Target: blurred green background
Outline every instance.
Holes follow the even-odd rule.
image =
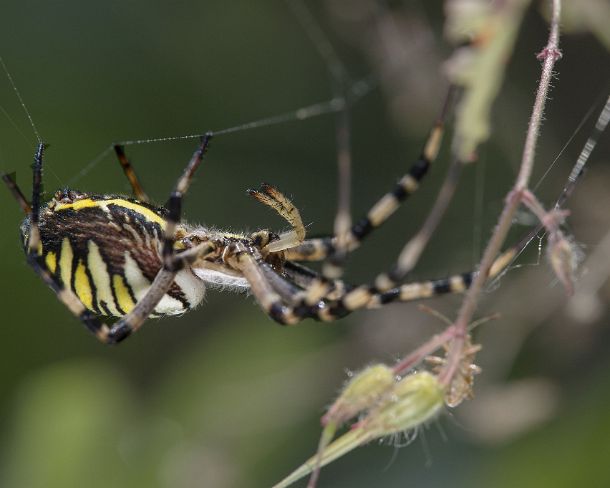
[[[6,191],[0,191],[2,274],[0,346],[0,486],[13,488],[126,487],[269,487],[308,457],[317,445],[319,417],[345,377],[345,370],[401,357],[443,326],[410,304],[358,314],[331,326],[307,322],[295,328],[279,328],[258,309],[252,298],[211,290],[203,307],[180,318],[152,321],[119,348],[100,346],[27,268],[18,240],[19,210]],[[65,186],[96,192],[128,192],[129,187],[111,154],[83,175],[81,170],[113,141],[202,133],[288,112],[332,97],[327,66],[285,2],[211,1],[146,2],[142,1],[59,2],[3,0],[0,22],[0,51],[45,141],[49,142],[44,183],[49,192]],[[480,329],[482,376],[477,378],[476,399],[441,417],[406,448],[370,445],[324,469],[320,486],[347,487],[388,486],[610,486],[606,444],[610,433],[610,369],[607,320],[608,288],[602,260],[582,263],[582,283],[597,271],[599,285],[587,296],[599,306],[580,307],[565,299],[534,243],[515,269],[487,294],[480,314],[499,311],[503,318]],[[442,39],[442,2],[405,2],[387,6],[372,1],[307,2],[354,79],[372,75],[379,85],[352,108],[354,214],[363,214],[417,155],[444,93],[442,62],[451,51]],[[313,235],[332,229],[336,193],[334,115],[217,136],[185,202],[186,220],[231,229],[282,228],[278,218],[246,196],[244,190],[267,180],[293,197]],[[455,202],[412,279],[438,277],[474,267],[516,171],[539,70],[534,54],[544,45],[547,27],[534,7],[528,13],[494,113],[494,134],[480,150],[480,161],[466,170]],[[568,141],[586,112],[609,93],[610,56],[596,37],[585,32],[566,36],[538,153],[537,182]],[[349,280],[365,281],[387,267],[430,207],[446,166],[446,149],[424,187],[350,262]],[[586,256],[595,252],[608,229],[610,147],[607,133],[573,201],[569,227]],[[12,120],[0,115],[0,171],[16,171],[19,182],[28,193],[34,136],[5,77],[0,75],[0,105]],[[129,146],[129,154],[149,194],[162,203],[196,145],[190,141]],[[594,121],[588,120],[536,191],[548,204],[556,197]],[[461,301],[457,296],[430,303],[451,316]]]

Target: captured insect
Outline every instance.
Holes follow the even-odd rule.
[[[147,318],[181,314],[196,307],[202,300],[209,284],[251,291],[263,311],[280,324],[294,324],[308,318],[332,322],[358,309],[374,308],[396,301],[408,301],[467,290],[474,273],[400,285],[405,273],[398,268],[377,278],[374,285],[351,286],[337,278],[331,278],[298,263],[305,261],[323,261],[333,257],[338,249],[338,236],[308,239],[299,211],[288,198],[271,185],[264,184],[257,190],[248,190],[252,197],[273,209],[290,224],[291,230],[282,233],[260,230],[251,234],[235,234],[181,223],[181,205],[195,172],[202,162],[213,135],[209,133],[204,136],[176,184],[165,206],[154,206],[145,193],[121,145],[114,146],[118,160],[132,188],[134,197],[111,194],[91,194],[69,189],[58,190],[48,203],[41,204],[42,175],[45,144],[39,143],[34,157],[32,198],[29,203],[11,175],[4,174],[2,178],[26,215],[21,227],[21,236],[28,263],[64,304],[103,343],[118,343],[141,327]],[[432,129],[421,155],[402,178],[368,212],[366,216],[352,226],[347,236],[345,251],[350,252],[358,248],[362,240],[389,218],[404,200],[416,190],[439,152],[447,106]],[[104,317],[119,319],[109,325],[102,321]]]

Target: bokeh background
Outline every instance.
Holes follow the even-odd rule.
[[[204,306],[180,318],[151,321],[137,335],[116,348],[99,345],[27,268],[18,240],[19,210],[6,191],[0,191],[1,310],[0,345],[0,486],[9,488],[132,487],[255,487],[272,485],[314,452],[319,432],[318,419],[349,371],[375,361],[394,362],[443,326],[410,303],[355,315],[330,326],[307,322],[295,328],[279,328],[258,309],[252,298],[211,290]],[[303,19],[281,1],[61,2],[3,0],[0,21],[0,51],[44,140],[50,143],[44,180],[48,192],[67,186],[95,192],[128,192],[129,187],[111,154],[83,174],[83,169],[113,141],[201,133],[287,112],[333,97],[327,68],[300,24]],[[512,270],[486,294],[480,315],[499,311],[503,318],[481,327],[476,337],[485,347],[478,360],[485,373],[476,379],[476,398],[431,424],[408,447],[396,448],[394,442],[367,446],[324,469],[320,486],[349,487],[388,486],[609,486],[610,378],[608,311],[609,216],[609,134],[592,158],[590,170],[570,203],[569,230],[583,251],[578,288],[586,291],[568,301],[534,242]],[[443,61],[452,51],[442,37],[442,2],[384,2],[330,0],[307,3],[353,78],[377,79],[375,88],[355,105],[352,112],[354,214],[361,214],[415,159],[444,94]],[[334,115],[218,136],[186,199],[186,219],[229,229],[282,228],[281,220],[245,195],[245,189],[268,180],[293,197],[313,235],[332,229],[336,192]],[[438,277],[471,269],[477,262],[517,168],[539,70],[534,54],[545,44],[547,27],[535,4],[528,10],[493,118],[494,130],[476,165],[467,168],[455,202],[412,278]],[[574,132],[591,106],[599,110],[610,85],[610,58],[601,38],[584,28],[561,39],[563,52],[545,120],[534,182],[559,158],[536,192],[548,204],[557,196],[594,120]],[[350,260],[348,279],[363,282],[389,266],[407,238],[421,223],[439,187],[448,157],[445,149],[422,190]],[[0,105],[12,121],[0,113],[0,170],[15,172],[27,193],[35,137],[4,75],[0,77]],[[189,141],[130,146],[129,153],[149,194],[162,203],[195,146]],[[451,317],[459,305],[460,297],[448,297],[428,303]],[[511,239],[515,240],[532,220],[524,213]]]

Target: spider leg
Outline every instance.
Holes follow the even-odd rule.
[[[367,214],[350,227],[344,251],[349,253],[358,248],[363,240],[390,218],[406,199],[418,189],[420,183],[428,172],[432,164],[437,158],[443,136],[445,124],[453,98],[455,89],[451,87],[439,117],[430,131],[419,158],[412,165],[408,172],[401,177],[392,189],[378,200],[370,209]],[[337,236],[307,239],[297,246],[285,250],[287,259],[297,261],[316,261],[325,260],[337,252]]]
[[[300,213],[293,203],[275,187],[263,182],[258,190],[251,189],[247,190],[248,194],[253,197],[258,201],[272,208],[290,224],[293,229],[280,235],[280,238],[270,243],[266,246],[266,250],[273,252],[277,252],[298,245],[305,239],[306,231]]]
[[[119,162],[132,188],[133,193],[138,200],[149,204],[150,200],[145,192],[130,162],[125,153],[123,145],[115,144],[114,149]]]
[[[282,324],[294,324],[300,321],[304,318],[294,313],[293,307],[287,306],[281,295],[269,281],[269,275],[264,269],[258,255],[255,255],[253,250],[244,248],[246,246],[238,245],[231,256],[226,259],[232,262],[233,266],[240,271],[250,284],[250,288],[260,307],[271,317]]]
[[[475,272],[471,272],[440,279],[409,283],[381,292],[369,285],[354,286],[339,280],[327,280],[318,273],[303,266],[286,263],[285,270],[287,277],[306,289],[300,294],[302,306],[309,307],[313,315],[320,320],[327,321],[335,320],[362,308],[376,308],[395,301],[401,302],[419,300],[450,293],[462,293],[469,287]]]
[[[366,216],[357,221],[350,229],[347,239],[346,251],[351,252],[357,249],[365,238],[375,229],[381,226],[399,207],[406,198],[417,190],[419,183],[425,176],[438,151],[443,129],[442,123],[437,123],[430,134],[428,142],[420,157],[406,174],[397,182],[394,188],[375,203],[368,212]],[[336,251],[337,237],[328,237],[314,238],[305,240],[301,244],[286,250],[286,259],[300,261],[317,261],[325,259]]]
[[[2,179],[15,199],[26,215],[30,214],[31,210],[31,205],[27,200],[25,196],[17,185],[14,173],[12,174],[4,174],[4,172],[1,176]]]
[[[204,256],[215,249],[211,242],[205,242],[176,256],[174,248],[174,239],[175,229],[180,220],[181,198],[188,188],[194,171],[198,167],[207,148],[210,136],[206,136],[190,161],[170,197],[169,214],[165,230],[163,252],[163,266],[154,279],[147,293],[141,298],[130,312],[112,325],[102,322],[98,316],[86,308],[74,292],[55,279],[39,252],[40,245],[39,216],[44,144],[39,145],[34,159],[33,174],[32,206],[30,214],[30,230],[27,245],[27,260],[34,270],[55,293],[59,299],[101,341],[109,344],[118,343],[137,330],[150,315],[171,286],[178,271],[187,263]]]
[[[290,280],[280,275],[263,260],[257,250],[249,249],[242,245],[237,245],[228,259],[232,266],[239,270],[249,283],[252,292],[261,308],[274,320],[283,325],[293,325],[307,318],[316,318],[320,320],[328,321],[337,319],[344,315],[334,315],[328,303],[320,301],[314,306],[309,306],[304,302],[307,290],[303,290]]]
[[[318,307],[317,317],[321,320],[326,321],[334,320],[360,309],[371,309],[378,308],[392,302],[406,302],[424,299],[451,293],[463,293],[469,288],[476,274],[476,270],[439,279],[407,283],[385,291],[378,291],[374,285],[364,285],[353,287],[346,286],[344,295],[336,299],[328,300],[324,296],[325,307]],[[509,265],[521,250],[521,242],[507,250],[496,258],[489,272],[488,280],[495,278],[505,271]],[[322,310],[326,307],[328,308],[328,312]]]
[[[270,265],[263,260],[260,256],[255,254],[255,258],[258,266],[261,269],[262,273],[275,292],[278,293],[285,302],[291,304],[295,304],[299,303],[299,298],[303,292],[303,288],[299,284],[285,276],[281,275]]]
[[[340,280],[327,280],[318,273],[305,267],[291,263],[285,263],[285,277],[279,275],[253,251],[242,247],[233,255],[235,267],[241,271],[251,285],[251,289],[259,304],[268,315],[280,324],[287,325],[295,324],[306,318],[314,318],[321,321],[329,322],[342,318],[357,310],[378,308],[393,302],[404,302],[424,299],[451,293],[463,293],[469,288],[477,272],[473,271],[440,279],[409,283],[381,292],[370,285],[351,286]],[[506,251],[497,258],[490,271],[488,278],[493,279],[504,271],[519,251],[519,246],[514,246]],[[324,290],[316,289],[313,293],[310,289],[318,287],[319,283],[325,283],[329,286]]]
[[[204,155],[207,151],[212,135],[211,133],[207,133],[203,138],[198,148],[194,153],[176,184],[175,188],[171,194],[166,205],[168,211],[168,215],[164,238],[163,254],[164,266],[167,269],[172,269],[176,264],[174,258],[175,254],[174,247],[174,237],[176,228],[181,218],[181,209],[182,199],[189,187],[195,171],[201,163]]]
[[[30,221],[30,229],[27,246],[27,251],[28,255],[38,255],[38,248],[40,244],[39,219],[40,205],[40,201],[42,190],[42,168],[44,151],[46,147],[44,143],[40,143],[37,147],[32,168],[33,168],[32,198],[31,201],[31,211],[29,215]]]
[[[410,238],[401,251],[394,265],[388,272],[378,275],[375,281],[375,286],[378,291],[384,291],[397,286],[402,283],[408,274],[416,265],[426,246],[450,204],[457,187],[463,163],[459,159],[454,159],[449,168],[435,202],[426,219],[417,233]]]
[[[340,279],[330,279],[311,269],[297,263],[288,261],[284,265],[284,272],[288,279],[295,283],[305,291],[303,294],[303,303],[309,305],[313,305],[323,298],[332,300],[340,297],[355,287]]]

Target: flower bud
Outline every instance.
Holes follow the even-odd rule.
[[[368,367],[353,376],[344,388],[340,395],[330,408],[326,415],[322,419],[322,424],[326,425],[330,422],[340,425],[357,415],[364,410],[369,409],[377,405],[381,398],[391,390],[395,383],[395,374],[391,368],[383,364],[377,364]]]
[[[436,377],[429,372],[421,372],[406,377],[396,384],[390,395],[386,396],[385,401],[369,414],[361,423],[362,429],[370,433],[373,438],[381,437],[415,428],[425,423],[437,415],[444,405],[445,390]]]
[[[435,417],[444,405],[444,389],[435,376],[427,372],[422,372],[407,376],[394,385],[392,389],[381,396],[375,395],[376,406],[363,420],[356,424],[346,433],[327,445],[316,455],[310,458],[306,462],[277,484],[273,488],[284,488],[360,446],[378,438],[418,427]],[[375,376],[374,371],[380,372],[376,365],[359,373],[348,385],[337,402],[345,395],[357,401],[367,397],[360,388],[361,384],[367,386]],[[370,387],[364,389],[364,393],[370,392]],[[352,392],[360,393],[352,398]],[[388,379],[384,371],[381,376]],[[378,387],[380,383],[372,381]]]

